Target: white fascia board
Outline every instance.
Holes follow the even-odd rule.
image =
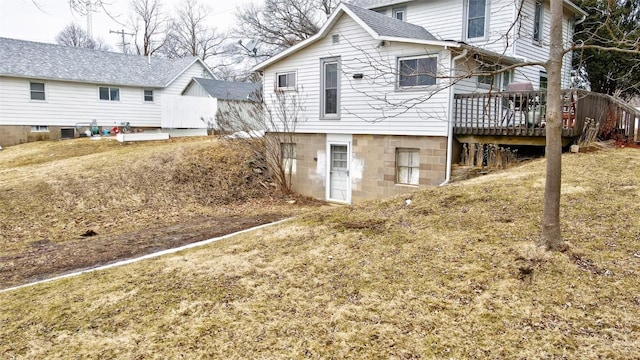
[[[453,41],[426,40],[410,38],[404,38],[384,36],[375,36],[374,38],[377,40],[393,42],[399,42],[417,44],[437,46],[448,48],[460,48],[464,47],[460,43]]]
[[[565,6],[575,13],[583,16],[587,16],[589,14],[588,13],[573,3],[573,2],[569,0],[565,0],[563,1]]]
[[[346,9],[341,3],[334,11],[327,21],[316,34],[301,42],[289,48],[254,66],[251,70],[254,71],[260,71],[278,61],[314,43],[325,36],[331,27],[332,28],[341,13],[345,12]],[[353,19],[354,15],[350,14],[350,15]]]
[[[97,85],[125,87],[137,87],[151,89],[161,89],[165,87],[165,86],[157,84],[141,84],[127,83],[129,84],[98,81],[90,80],[74,79],[56,78],[48,77],[30,76],[11,74],[0,74],[0,77],[14,78],[21,79],[33,80],[52,81],[66,83]]]

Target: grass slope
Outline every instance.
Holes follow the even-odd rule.
[[[640,351],[640,296],[638,289],[640,258],[640,152],[629,148],[587,154],[565,155],[563,167],[562,228],[572,250],[566,253],[547,253],[536,246],[542,201],[544,161],[536,161],[510,170],[442,188],[414,193],[408,206],[403,197],[356,206],[319,210],[287,223],[189,251],[136,264],[0,294],[0,354],[7,358],[271,358],[521,358],[600,358],[635,359]]]

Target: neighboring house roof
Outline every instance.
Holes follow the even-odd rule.
[[[208,67],[199,59],[195,57],[179,59],[169,59],[125,54],[105,51],[12,39],[0,37],[0,76],[8,76],[103,84],[153,87],[160,88],[167,86],[192,65],[197,62],[201,63],[210,74]]]
[[[259,83],[225,81],[202,78],[193,78],[192,82],[200,84],[211,97],[223,100],[249,100],[247,99],[256,100],[255,93],[263,86]],[[191,86],[191,82],[187,87]]]
[[[439,46],[458,47],[462,46],[457,42],[451,41],[443,41],[438,39],[421,26],[416,25],[377,13],[360,7],[345,3],[341,3],[334,11],[318,33],[311,37],[270,58],[255,66],[253,70],[261,70],[270,65],[312,44],[325,37],[338,20],[342,14],[349,16],[375,39],[382,41],[392,41]]]
[[[369,9],[379,8],[411,2],[411,0],[347,0],[348,3],[364,8]],[[576,14],[584,16],[588,14],[576,5],[570,0],[564,0],[564,6],[569,9]]]

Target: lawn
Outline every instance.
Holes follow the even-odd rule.
[[[405,196],[354,206],[314,210],[290,221],[198,248],[138,263],[12,291],[0,293],[0,354],[7,358],[186,358],[265,359],[279,358],[514,359],[637,359],[640,352],[640,215],[640,152],[636,149],[614,149],[592,153],[563,155],[562,229],[570,248],[566,253],[549,253],[537,246],[542,203],[544,160],[534,161],[505,171]]]
[[[251,153],[211,137],[177,139],[165,142],[123,143],[106,139],[98,140],[82,139],[31,143],[7,148],[0,152],[0,289],[43,278],[210,238],[298,214],[310,203],[279,195],[253,158]]]

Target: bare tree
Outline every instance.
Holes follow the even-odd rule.
[[[164,46],[167,39],[167,35],[168,21],[162,9],[162,3],[158,0],[131,0],[130,6],[132,10],[131,23],[136,37],[135,46],[137,53],[145,56],[152,55]]]
[[[289,92],[278,91],[267,98],[265,103],[261,91],[252,95],[254,101],[247,101],[233,102],[228,105],[219,108],[216,118],[219,129],[224,139],[228,139],[238,145],[251,149],[258,157],[263,159],[266,167],[272,174],[278,189],[286,193],[291,193],[292,175],[295,171],[295,133],[297,126],[305,121],[305,110],[304,99]]]
[[[280,51],[296,44],[314,35],[328,16],[338,4],[338,0],[266,0],[262,6],[252,3],[239,10],[236,15],[239,34],[245,38],[260,40],[262,46],[258,56],[265,57],[271,56]]]
[[[170,57],[177,58],[191,56],[196,56],[202,59],[203,61],[210,57],[224,53],[228,50],[224,45],[227,35],[217,32],[216,29],[207,25],[207,20],[209,20],[212,13],[212,9],[197,0],[184,0],[176,9],[176,14],[171,23],[170,31],[168,32],[167,41],[163,53]]]
[[[66,46],[77,47],[100,50],[110,50],[110,46],[100,39],[91,39],[83,28],[76,23],[70,23],[62,30],[58,34],[55,39],[58,44]]]

